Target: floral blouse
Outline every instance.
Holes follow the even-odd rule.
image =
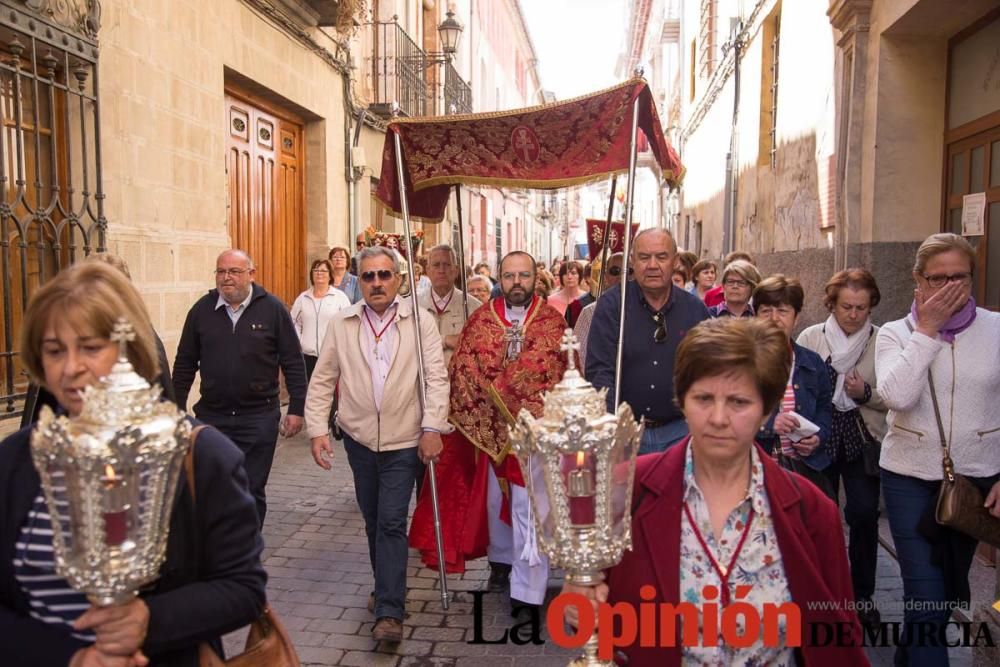
[[[791,595],[777,542],[765,488],[763,470],[755,447],[751,451],[751,479],[746,498],[728,515],[719,540],[714,536],[707,504],[694,476],[692,447],[688,446],[684,473],[684,501],[704,541],[721,567],[727,567],[743,534],[751,506],[754,513],[749,533],[743,544],[728,580],[730,602],[747,602],[761,611],[763,603],[780,604],[791,601]],[[721,632],[717,646],[686,646],[683,650],[683,664],[716,667],[739,665],[745,667],[762,666],[795,667],[794,649],[764,646],[762,640],[747,648],[734,648],[724,645]],[[712,585],[721,588],[721,578],[706,554],[684,511],[681,522],[680,559],[680,602],[689,602],[702,609],[702,587]],[[737,600],[735,588],[739,586],[752,586],[748,595]],[[779,614],[780,623],[779,636],[784,646],[786,630],[784,614]],[[745,616],[737,615],[740,634],[744,632]],[[717,627],[722,628],[720,597],[711,600],[719,605],[720,618]],[[699,645],[705,643],[699,627]]]

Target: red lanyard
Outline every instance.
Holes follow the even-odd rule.
[[[380,341],[382,336],[393,323],[396,317],[396,312],[394,312],[388,323],[380,330],[376,332],[375,328],[369,317],[367,307],[364,312],[366,320],[374,336],[377,345]]]
[[[454,294],[453,290],[449,295],[447,300],[443,308],[439,308],[437,304],[437,300],[432,291],[431,299],[438,316],[442,316],[445,312],[449,306],[451,301]]]
[[[720,600],[723,607],[727,606],[731,600],[728,585],[728,580],[733,568],[736,563],[745,541],[749,533],[755,513],[753,508],[751,507],[742,533],[727,567],[722,568],[708,546],[698,528],[697,524],[690,511],[688,504],[684,502],[684,510],[693,532],[699,542],[702,549],[720,578],[721,582]]]

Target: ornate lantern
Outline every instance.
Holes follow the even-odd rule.
[[[569,583],[588,586],[600,583],[604,579],[601,571],[618,563],[624,550],[631,548],[631,501],[636,459],[642,428],[635,420],[630,407],[623,402],[615,415],[606,413],[605,391],[597,391],[576,370],[573,352],[580,348],[571,329],[566,329],[562,349],[568,352],[569,364],[562,380],[545,398],[543,416],[536,420],[524,409],[511,429],[512,447],[521,465],[531,498],[539,546],[556,565],[565,569]],[[575,664],[599,665],[610,664],[596,659],[596,638],[592,637],[585,647],[586,656]]]
[[[157,578],[165,555],[170,518],[184,456],[189,444],[191,426],[174,404],[160,401],[161,388],[152,386],[133,369],[126,356],[126,344],[135,337],[131,324],[120,318],[111,337],[119,346],[118,360],[109,376],[102,379],[99,386],[84,390],[84,408],[76,418],[57,417],[46,407],[32,436],[32,453],[51,518],[56,572],[98,606],[127,602],[141,587]]]

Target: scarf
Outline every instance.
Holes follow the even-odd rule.
[[[845,374],[855,367],[863,353],[870,336],[871,328],[870,318],[866,320],[862,327],[856,332],[850,336],[846,335],[837,322],[835,317],[831,313],[824,326],[824,334],[830,350],[830,362],[837,374],[836,384],[834,389],[833,404],[839,412],[847,412],[857,407],[857,403],[847,394],[844,388],[845,382]]]
[[[976,303],[974,297],[970,297],[964,306],[952,315],[949,320],[943,324],[938,333],[941,340],[950,344],[954,342],[956,335],[970,327],[976,318]],[[919,323],[915,300],[911,305],[911,312],[914,322]]]

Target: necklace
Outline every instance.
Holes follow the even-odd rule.
[[[729,577],[742,549],[751,527],[755,513],[751,506],[744,528],[727,566],[721,566],[708,546],[698,527],[686,502],[684,502],[683,508],[693,532],[713,568],[717,573],[721,581],[720,600],[723,607],[727,606],[731,600],[728,585]]]
[[[396,317],[396,312],[394,311],[392,316],[382,329],[377,331],[372,323],[368,313],[367,307],[364,312],[367,323],[373,334],[375,339],[375,344],[379,343],[383,335],[393,323]]]

